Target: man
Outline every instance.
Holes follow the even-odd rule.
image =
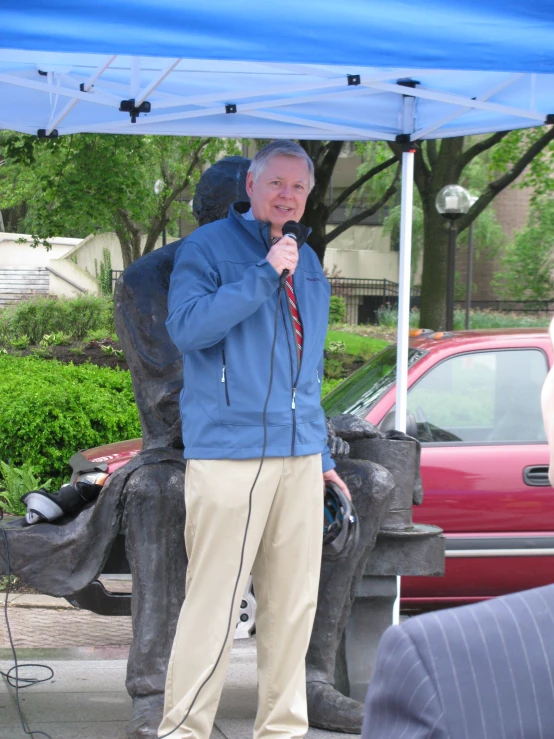
[[[245,183],[251,205],[234,203],[227,219],[199,228],[179,249],[171,278],[166,325],[170,336],[184,356],[184,385],[181,397],[181,415],[187,470],[185,488],[186,519],[185,540],[189,560],[185,602],[179,619],[168,670],[164,714],[158,737],[209,739],[222,687],[240,601],[251,570],[257,602],[257,635],[259,691],[254,737],[303,737],[308,729],[304,662],[317,602],[323,517],[323,481],[330,480],[349,491],[336,473],[325,442],[326,426],[319,399],[330,290],[314,251],[282,233],[284,223],[301,220],[314,179],[312,162],[302,148],[290,141],[270,143],[254,157]],[[301,242],[308,232],[301,227]]]
[[[402,625],[390,627],[383,636],[378,649],[374,673],[368,690],[362,739],[513,739],[543,739],[554,736],[554,595],[554,585],[495,598],[475,605],[456,608],[409,619]]]

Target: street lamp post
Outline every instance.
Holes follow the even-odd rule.
[[[468,231],[468,242],[467,265],[466,299],[466,307],[465,328],[467,331],[470,327],[471,298],[472,288],[473,256],[473,221],[469,224]],[[470,208],[478,200],[477,196],[470,196]]]
[[[438,212],[450,221],[448,244],[447,273],[446,308],[446,330],[453,330],[455,282],[455,259],[457,232],[456,220],[469,211],[471,195],[464,188],[458,185],[447,185],[440,190],[436,198],[435,204]]]

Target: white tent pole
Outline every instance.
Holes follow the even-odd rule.
[[[406,433],[407,405],[408,357],[411,280],[412,216],[415,145],[406,145],[402,155],[401,211],[399,267],[399,295],[397,341],[397,366],[395,420],[395,429]],[[403,126],[405,134],[411,134],[414,127],[414,107],[415,101],[413,97],[403,96]],[[396,576],[396,599],[393,606],[392,623],[397,626],[400,622],[400,608],[401,576]]]
[[[410,284],[412,232],[413,180],[415,149],[403,152],[402,160],[401,211],[399,269],[399,296],[397,342],[397,369],[396,392],[395,429],[406,432],[407,394],[408,355],[410,304]]]

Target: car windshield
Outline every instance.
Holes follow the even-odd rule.
[[[322,399],[322,406],[327,417],[331,417],[345,413],[350,413],[364,418],[367,413],[394,384],[396,379],[396,357],[397,349],[395,345],[391,345],[378,354],[342,382]],[[410,348],[408,355],[408,367],[412,366],[428,352]]]

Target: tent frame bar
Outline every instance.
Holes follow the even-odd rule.
[[[82,85],[82,92],[88,93],[102,74],[113,62],[117,57],[117,55],[113,55],[107,62],[96,70]],[[49,137],[59,124],[69,113],[75,106],[79,102],[79,98],[74,98],[67,103],[67,104],[54,121],[51,122],[46,130],[46,137]]]

